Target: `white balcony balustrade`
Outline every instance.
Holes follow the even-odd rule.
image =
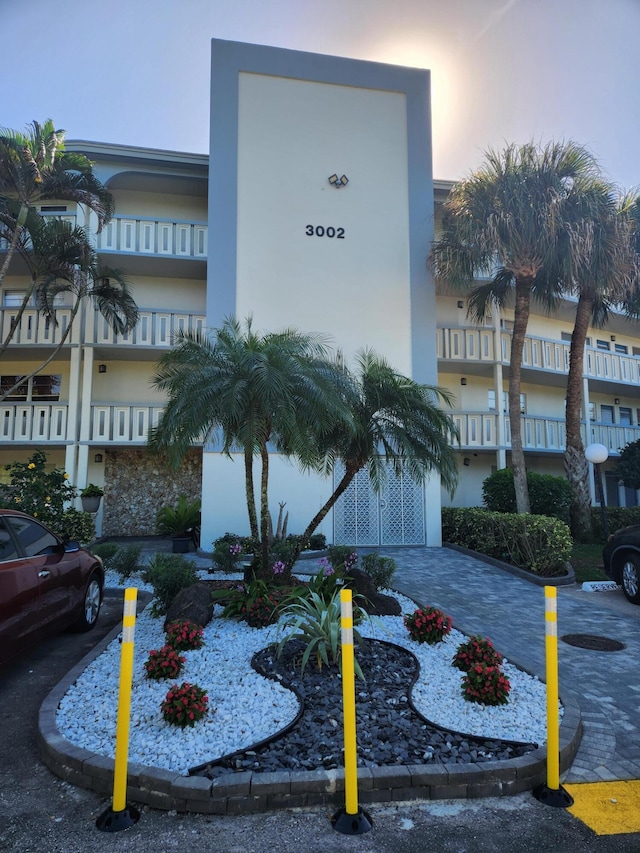
[[[68,411],[67,405],[58,403],[17,403],[13,404],[0,404],[0,445],[19,441],[26,442],[60,442],[66,440]]]
[[[121,335],[116,334],[105,319],[96,310],[94,320],[94,332],[91,342],[98,345],[113,344],[143,347],[169,347],[176,332],[185,332],[202,333],[205,328],[205,316],[199,314],[177,313],[159,310],[140,310],[138,323],[131,332]]]
[[[149,430],[157,425],[163,410],[163,406],[118,404],[91,405],[90,440],[105,443],[128,444],[143,444],[147,441]]]
[[[96,247],[99,252],[130,253],[188,258],[206,259],[208,248],[207,243],[208,231],[206,223],[183,221],[125,217],[116,215],[95,237]]]
[[[55,310],[55,320],[44,316],[32,308],[27,308],[23,314],[15,330],[11,341],[11,345],[32,345],[55,346],[59,343],[66,330],[71,318],[71,308],[59,308]],[[5,340],[18,314],[18,308],[13,307],[0,309],[2,336],[2,340]],[[79,323],[75,323],[65,344],[77,343],[79,338]]]

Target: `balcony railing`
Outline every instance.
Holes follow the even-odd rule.
[[[17,441],[38,442],[62,442],[66,439],[67,427],[68,408],[66,404],[56,403],[17,403],[0,405],[0,443],[4,444]]]
[[[208,229],[206,223],[174,220],[135,218],[115,216],[99,234],[95,234],[96,248],[101,252],[137,253],[173,257],[207,259],[207,244]]]
[[[71,315],[71,308],[59,308],[54,311],[57,324],[51,319],[30,308],[24,312],[11,340],[11,345],[37,345],[54,346],[58,344],[69,323]],[[13,307],[0,309],[2,340],[5,339],[18,313],[18,309]],[[74,324],[66,343],[77,343],[77,338],[79,325]]]
[[[146,443],[149,431],[153,427],[157,425],[164,407],[157,405],[101,404],[91,406],[91,415],[90,432],[91,440],[103,443]]]
[[[437,328],[437,357],[442,360],[491,363],[497,360],[509,365],[511,346],[511,332],[501,331],[499,337],[500,352],[496,358],[494,343],[495,332],[491,329],[470,327],[446,328]],[[584,373],[588,378],[626,383],[640,386],[640,357],[621,353],[609,352],[590,347],[585,347]],[[527,336],[525,340],[523,354],[523,367],[545,370],[567,375],[569,367],[570,342]]]
[[[173,336],[177,331],[200,333],[205,329],[205,315],[184,313],[177,313],[159,310],[140,310],[138,322],[133,330],[127,334],[117,335],[103,317],[96,311],[92,343],[101,345],[108,344],[147,347],[167,347],[171,345]]]

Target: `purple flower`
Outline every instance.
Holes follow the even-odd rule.
[[[273,566],[273,571],[275,575],[280,574],[284,572],[286,568],[286,564],[280,560],[275,562]]]

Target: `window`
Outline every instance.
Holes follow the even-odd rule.
[[[522,414],[526,414],[526,396],[523,392],[520,395],[520,410]],[[503,411],[508,413],[509,405],[508,392],[504,390],[503,395]]]
[[[4,308],[18,308],[21,306],[26,295],[26,291],[21,291],[5,290],[3,293],[3,298],[2,303]],[[33,298],[30,298],[28,302],[28,306],[33,307]]]
[[[614,407],[607,405],[601,405],[601,423],[613,424],[615,422],[614,417]]]
[[[38,375],[22,383],[10,394],[9,399],[13,401],[54,402],[60,400],[61,374],[53,375]],[[1,375],[0,380],[0,392],[5,395],[20,379],[20,375]]]
[[[26,518],[10,517],[8,521],[12,528],[26,556],[31,557],[53,552],[57,547],[59,543],[56,537],[36,522]]]
[[[622,354],[628,354],[628,347],[625,345],[620,344],[615,342],[614,347],[615,352]]]
[[[11,535],[5,524],[4,519],[0,519],[0,561],[6,561],[20,558],[19,557]]]
[[[619,421],[621,425],[632,425],[632,411],[630,407],[625,407],[619,406]]]
[[[610,351],[610,344],[608,341],[604,340],[596,339],[596,343],[597,347],[599,350],[603,350]]]
[[[571,333],[567,332],[561,332],[561,340],[564,342],[570,342],[572,337]]]
[[[589,420],[591,421],[595,421],[596,419],[596,406],[594,402],[589,402]]]
[[[488,407],[489,411],[496,411],[496,393],[494,389],[488,389]]]

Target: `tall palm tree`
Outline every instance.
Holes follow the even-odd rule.
[[[359,471],[366,467],[374,490],[379,491],[384,483],[387,464],[391,464],[398,475],[404,470],[416,483],[423,483],[433,471],[439,475],[444,486],[453,494],[457,483],[457,468],[450,442],[460,440],[453,420],[439,407],[439,401],[451,406],[451,397],[445,389],[420,384],[398,373],[380,356],[367,349],[357,355],[356,367],[346,399],[352,418],[349,424],[319,435],[320,447],[324,449],[325,471],[332,472],[337,461],[344,463],[344,473],[331,495],[311,521],[302,535],[298,548],[291,559],[294,563],[301,548],[352,482]]]
[[[34,120],[25,134],[7,129],[0,129],[0,235],[8,241],[8,249],[0,270],[0,286],[3,281],[13,257],[35,211],[34,204],[44,200],[72,201],[88,207],[98,216],[98,231],[107,223],[113,214],[114,206],[113,197],[93,173],[91,162],[82,154],[64,151],[65,132],[54,128],[53,122],[49,119],[42,125]],[[31,296],[29,292],[0,349],[0,356],[5,351]]]
[[[574,222],[569,228],[570,239],[581,244],[583,248],[577,264],[570,269],[567,290],[578,298],[571,340],[565,414],[566,426],[565,470],[573,491],[571,511],[571,526],[574,537],[584,541],[591,535],[591,501],[588,477],[588,464],[585,458],[580,428],[583,397],[582,388],[585,343],[589,326],[600,327],[606,323],[612,309],[620,309],[630,317],[639,317],[640,259],[638,253],[640,237],[635,212],[640,209],[640,197],[629,194],[620,196],[612,185],[598,180],[593,187],[594,203],[589,205],[591,216]]]
[[[568,249],[578,251],[580,246],[567,243],[567,220],[576,215],[575,199],[598,174],[598,168],[594,158],[586,149],[572,142],[560,143],[553,142],[541,147],[531,143],[520,146],[510,145],[500,152],[489,150],[482,166],[468,178],[455,185],[444,205],[442,234],[432,247],[429,259],[435,274],[443,283],[472,292],[472,310],[481,313],[492,298],[504,305],[510,295],[513,299],[514,325],[512,334],[509,379],[509,415],[511,430],[511,455],[518,513],[530,510],[522,444],[520,395],[522,358],[532,298],[538,297],[549,306],[559,293],[563,272],[562,264]],[[490,284],[474,285],[474,279],[489,276]]]
[[[21,385],[42,371],[57,355],[69,337],[73,324],[82,304],[88,301],[94,304],[116,333],[122,334],[133,329],[138,320],[138,309],[122,271],[102,265],[83,230],[63,221],[42,219],[32,229],[28,246],[21,247],[26,262],[31,271],[33,292],[37,310],[56,324],[56,298],[62,294],[70,294],[72,299],[71,309],[67,324],[58,342],[45,360],[29,373],[19,377],[13,386],[0,395],[0,402],[9,396]]]
[[[290,329],[275,333],[258,334],[253,330],[250,319],[243,325],[233,319],[228,319],[212,336],[184,333],[177,335],[175,347],[160,358],[153,384],[169,398],[159,425],[151,432],[149,444],[178,461],[194,441],[220,436],[224,454],[237,449],[244,453],[246,499],[251,535],[261,543],[261,570],[266,574],[268,567],[270,519],[268,503],[269,447],[298,460],[303,467],[318,468],[321,464],[314,436],[317,430],[329,430],[349,420],[340,388],[344,385],[343,371],[329,359],[327,345],[319,338]],[[257,511],[253,473],[253,456],[259,456],[261,464],[259,516]]]

